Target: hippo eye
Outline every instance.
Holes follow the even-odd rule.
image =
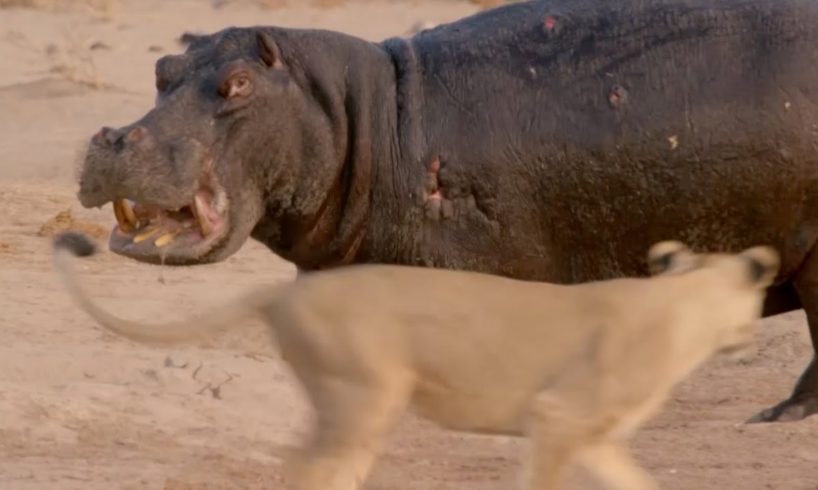
[[[249,75],[245,72],[238,72],[226,78],[226,80],[219,86],[219,94],[223,97],[229,99],[237,97],[247,97],[252,91],[252,82]]]
[[[250,81],[246,76],[242,76],[236,78],[233,83],[235,90],[239,92],[245,92],[249,87]]]

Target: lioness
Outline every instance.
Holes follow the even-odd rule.
[[[71,255],[92,255],[95,247],[82,235],[67,233],[55,239],[55,264],[73,296],[87,313],[108,329],[133,340],[158,345],[207,340],[214,332],[252,314],[268,321],[284,356],[317,411],[313,437],[291,462],[289,479],[301,490],[356,489],[366,477],[385,434],[407,407],[446,428],[477,433],[530,436],[532,448],[523,488],[541,490],[560,488],[567,465],[577,459],[613,488],[635,490],[658,488],[654,482],[629,456],[623,440],[659,409],[674,384],[715,352],[743,348],[753,340],[753,322],[760,316],[765,287],[773,281],[779,266],[779,255],[769,247],[754,247],[735,255],[719,254],[697,255],[677,241],[654,244],[647,255],[654,277],[620,279],[574,285],[527,282],[473,272],[380,265],[353,266],[305,275],[299,280],[249,294],[244,299],[194,321],[156,326],[124,321],[102,310],[84,293],[70,266]]]

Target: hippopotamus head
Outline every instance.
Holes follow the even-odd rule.
[[[310,76],[310,67],[293,66],[286,60],[304,58],[303,44],[293,40],[294,33],[272,28],[231,28],[209,36],[196,36],[183,54],[163,56],[155,63],[156,106],[136,122],[116,129],[104,127],[91,138],[79,178],[79,199],[84,207],[98,207],[112,201],[117,222],[108,241],[111,251],[143,261],[179,265],[220,261],[239,249],[264,216],[273,216],[281,227],[319,221],[346,147],[336,147],[336,135],[344,133],[344,127],[334,128],[325,111],[337,103],[330,77]],[[324,108],[314,102],[316,92],[328,93]],[[291,241],[298,241],[295,231],[289,230]],[[278,229],[271,233],[282,236],[288,234]],[[280,239],[274,246],[285,246]]]

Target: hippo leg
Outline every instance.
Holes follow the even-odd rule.
[[[793,282],[796,292],[805,311],[814,352],[812,360],[800,377],[790,397],[778,404],[762,411],[749,419],[747,423],[783,421],[797,421],[818,413],[818,254],[812,253],[802,269],[795,278]]]
[[[764,410],[749,419],[747,423],[797,421],[818,413],[818,361],[815,356],[799,379],[793,392],[789,398],[774,406]],[[811,326],[811,333],[815,334],[815,328]],[[818,317],[814,322],[818,323]]]

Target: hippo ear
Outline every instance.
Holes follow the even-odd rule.
[[[260,59],[269,67],[280,69],[284,66],[280,50],[274,39],[266,32],[262,31],[258,31],[256,35],[256,39],[259,50]]]

